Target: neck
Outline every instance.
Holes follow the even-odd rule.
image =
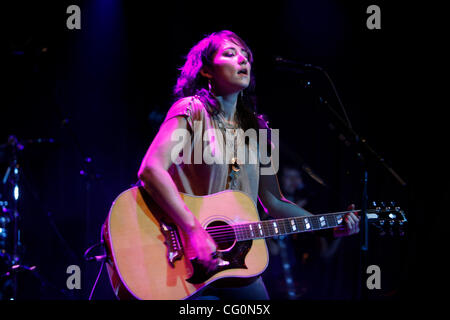
[[[237,104],[237,100],[239,93],[240,92],[236,92],[236,93],[227,94],[227,95],[216,96],[217,99],[220,103],[222,109],[224,113],[225,119],[229,121],[233,121],[235,116],[236,108]]]

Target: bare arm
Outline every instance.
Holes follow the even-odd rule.
[[[141,164],[138,174],[139,179],[143,182],[146,190],[152,197],[183,231],[188,232],[196,227],[195,218],[183,201],[173,180],[167,171],[173,162],[171,158],[171,151],[180,143],[177,141],[172,141],[171,137],[173,132],[177,129],[184,129],[187,135],[187,121],[182,117],[174,117],[163,124],[150,146]]]
[[[270,215],[275,218],[286,218],[300,216],[309,216],[313,214],[295,204],[284,197],[280,189],[278,179],[275,173],[269,175],[260,175],[259,190],[259,198],[262,203],[264,207],[268,209]]]
[[[264,207],[268,209],[270,215],[275,218],[284,218],[300,216],[308,216],[312,215],[311,213],[288,200],[282,195],[276,174],[274,172],[270,175],[260,175],[259,190],[259,198]],[[346,226],[333,229],[333,233],[335,237],[347,236],[359,232],[359,219],[352,211],[345,216]],[[354,205],[351,205],[350,210],[354,210]]]
[[[217,262],[212,258],[212,253],[216,252],[216,246],[213,239],[201,226],[199,222],[183,201],[175,184],[168,171],[173,162],[172,154],[178,154],[182,149],[179,140],[172,139],[172,135],[176,129],[180,129],[184,136],[185,143],[190,143],[189,132],[187,129],[187,120],[183,117],[177,116],[166,121],[161,127],[150,146],[143,160],[138,173],[138,177],[144,184],[146,190],[160,207],[166,212],[183,232],[183,242],[193,249],[199,261],[209,268],[213,268]]]

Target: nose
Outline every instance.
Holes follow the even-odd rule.
[[[242,54],[240,54],[239,57],[239,64],[247,64],[248,62],[248,61],[247,57]]]

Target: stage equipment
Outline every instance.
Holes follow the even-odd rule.
[[[21,219],[19,208],[22,190],[21,183],[21,166],[19,160],[19,153],[24,150],[26,146],[31,144],[54,143],[53,139],[47,139],[39,138],[20,141],[15,135],[9,135],[7,143],[0,145],[3,160],[8,163],[8,166],[2,180],[5,200],[0,197],[0,205],[1,209],[0,218],[0,258],[3,269],[0,270],[0,283],[2,291],[11,292],[9,297],[1,297],[4,299],[15,300],[17,297],[17,276],[18,272],[34,272],[37,266],[28,266],[22,264],[23,256],[23,250],[22,235],[20,227]]]
[[[402,187],[406,187],[407,183],[397,173],[374,149],[370,147],[365,139],[353,129],[349,118],[335,86],[331,78],[324,68],[314,65],[291,60],[279,56],[274,59],[276,65],[284,70],[290,70],[294,73],[305,75],[309,73],[316,73],[318,72],[326,78],[330,85],[344,117],[344,119],[328,100],[324,98],[324,92],[317,92],[319,104],[331,115],[333,126],[333,130],[340,132],[342,139],[348,145],[352,147],[363,168],[362,177],[362,196],[360,222],[360,230],[361,242],[360,247],[361,259],[359,289],[359,296],[363,299],[367,299],[367,291],[365,287],[365,282],[361,280],[366,276],[366,269],[369,246],[369,223],[370,219],[367,214],[369,202],[368,191],[369,163],[376,163],[387,171]],[[311,81],[308,81],[309,86],[307,87],[312,88]]]

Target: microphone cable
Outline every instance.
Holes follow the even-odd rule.
[[[100,247],[100,246],[104,248],[104,242],[102,239],[101,241],[93,245],[86,250],[83,256],[86,261],[94,261],[101,262],[101,265],[99,270],[97,276],[90,293],[88,300],[91,301],[96,287],[98,283],[101,274],[108,255],[104,254],[100,255],[88,256],[91,251],[95,248]]]

